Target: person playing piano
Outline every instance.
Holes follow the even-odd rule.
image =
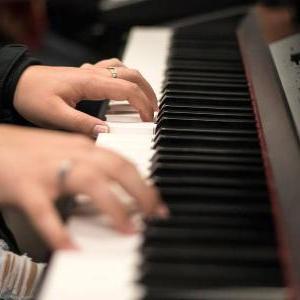
[[[0,49],[0,163],[1,167],[0,178],[0,204],[14,206],[24,211],[29,217],[41,235],[52,249],[76,249],[54,208],[54,201],[61,195],[82,193],[90,196],[100,211],[110,215],[117,230],[128,234],[133,233],[135,229],[128,216],[126,209],[116,198],[109,188],[110,182],[116,182],[135,198],[137,205],[146,216],[166,216],[168,211],[154,188],[146,185],[133,165],[115,153],[94,146],[94,142],[90,137],[109,130],[105,122],[75,110],[76,104],[83,99],[127,99],[139,112],[143,121],[151,121],[157,106],[155,94],[148,83],[137,71],[129,69],[116,59],[101,61],[95,65],[86,64],[79,68],[52,67],[42,66],[40,62],[29,56],[26,47],[17,45],[11,45]],[[30,297],[44,265],[32,263],[28,256],[18,256],[17,247],[1,216],[0,223],[1,254],[0,271],[0,296],[12,296],[18,299]],[[42,127],[49,129],[61,129],[78,134],[73,134],[12,125],[26,125]],[[19,277],[21,268],[24,271]]]

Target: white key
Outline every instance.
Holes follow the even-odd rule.
[[[135,123],[127,123],[111,122],[107,122],[108,125],[110,129],[110,133],[115,134],[115,133],[134,134],[141,134],[145,135],[145,134],[153,136],[154,131],[156,126],[154,123],[147,122]]]
[[[133,236],[126,236],[116,232],[106,226],[103,217],[95,216],[77,216],[72,218],[68,225],[68,229],[72,238],[83,252],[73,252],[61,251],[56,254],[43,289],[46,292],[40,296],[40,300],[60,299],[64,300],[99,299],[121,299],[136,300],[141,299],[142,293],[142,289],[134,284],[138,274],[138,265],[140,261],[138,250],[141,244],[142,239],[141,235],[137,234]]]
[[[99,134],[96,145],[105,147],[118,153],[134,163],[137,168],[143,177],[145,178],[149,177],[150,173],[149,169],[150,165],[150,161],[154,153],[152,149],[152,134],[134,134],[130,133],[128,134],[119,132],[121,133],[115,133]],[[119,128],[119,130],[123,130]]]
[[[129,277],[127,271],[137,266],[129,259],[124,260],[120,259],[118,255],[105,257],[102,253],[86,253],[58,252],[52,263],[39,300],[80,300],[84,299],[99,300],[105,299],[134,300],[141,300],[143,292],[142,289],[135,285],[134,280],[135,276]]]
[[[115,141],[116,144],[121,144],[124,142],[132,142],[136,141],[137,142],[132,145],[140,146],[139,145],[143,146],[142,144],[143,142],[147,143],[147,145],[152,142],[153,134],[146,134],[126,133],[121,132],[119,133],[105,133],[99,134],[97,141],[97,143],[104,144],[102,143],[113,142]]]
[[[109,108],[108,113],[111,114],[117,114],[126,112],[137,113],[136,109],[127,102],[129,101],[119,101],[111,100],[109,103]]]
[[[122,134],[117,134],[105,133],[99,135],[96,143],[98,146],[102,146],[121,151],[120,154],[122,154],[122,152],[127,153],[133,151],[146,151],[151,150],[153,142],[152,141],[152,136],[146,136],[138,134],[130,134],[126,135]],[[140,155],[143,155],[143,152],[141,152]]]
[[[150,83],[159,100],[161,96],[161,89],[167,64],[167,60],[170,44],[173,29],[165,27],[135,27],[130,33],[127,46],[124,55],[123,60],[124,64],[130,68],[138,69],[146,79]]]
[[[117,115],[113,114],[109,115],[108,113],[106,116],[106,120],[109,122],[113,122],[128,123],[130,122],[135,123],[142,122],[142,121],[139,114],[135,113],[131,113],[127,114]]]

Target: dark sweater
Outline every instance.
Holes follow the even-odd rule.
[[[13,99],[16,87],[19,79],[26,68],[31,65],[36,65],[41,63],[38,60],[31,57],[29,55],[27,47],[20,45],[8,45],[0,49],[0,123],[14,124],[21,125],[30,125],[30,123],[28,122],[17,113],[13,106]]]
[[[9,45],[0,49],[0,123],[14,124],[19,125],[29,125],[31,124],[19,115],[13,106],[13,100],[16,87],[19,79],[26,68],[31,65],[39,64],[39,61],[29,56],[27,48],[21,45]],[[6,241],[12,252],[19,253],[18,247],[14,238],[6,224],[0,212],[0,238]]]

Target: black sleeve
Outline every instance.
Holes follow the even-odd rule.
[[[25,69],[30,66],[40,64],[38,60],[31,57],[29,55],[27,47],[20,45],[8,45],[0,49],[0,123],[6,123],[22,125],[29,125],[29,123],[18,114],[13,105],[13,100],[15,91],[18,81],[22,74]]]

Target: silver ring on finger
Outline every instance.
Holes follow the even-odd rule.
[[[108,67],[107,70],[109,70],[111,72],[112,78],[118,78],[118,74],[117,69],[116,67]]]

